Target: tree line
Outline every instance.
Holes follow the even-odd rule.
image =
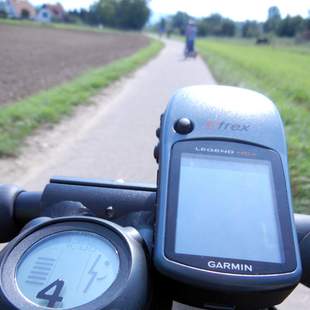
[[[88,10],[85,9],[69,11],[68,16],[69,22],[76,22],[74,23],[82,22],[91,25],[100,25],[108,27],[126,30],[141,30],[147,22],[150,16],[150,10],[148,6],[148,0],[99,0],[92,5]]]
[[[249,38],[262,36],[272,34],[282,37],[294,37],[303,34],[309,36],[310,30],[310,15],[307,19],[300,16],[287,16],[284,18],[281,17],[280,10],[275,6],[268,9],[268,19],[264,22],[260,22],[248,20],[244,22],[236,22],[219,14],[213,14],[207,17],[197,19],[184,12],[179,12],[172,16],[164,18],[162,18],[156,26],[160,29],[165,28],[167,32],[176,32],[183,35],[189,20],[195,20],[197,25],[197,31],[199,36],[205,36],[209,35],[214,36],[232,37],[238,35],[242,37]]]
[[[310,15],[307,19],[300,16],[289,16],[289,15],[282,19],[279,8],[275,6],[269,8],[268,12],[268,16],[267,20],[263,23],[259,23],[255,21],[246,21],[243,26],[242,31],[242,37],[251,37],[258,36],[262,33],[272,33],[280,37],[294,37],[300,34],[306,33],[310,33]]]
[[[198,36],[206,36],[210,35],[215,36],[232,37],[237,35],[245,38],[258,37],[270,34],[274,34],[281,37],[294,37],[298,35],[306,35],[310,40],[310,15],[307,19],[300,16],[287,16],[283,18],[278,7],[274,6],[269,8],[268,12],[268,16],[265,22],[260,22],[248,20],[244,22],[236,22],[219,14],[213,14],[207,17],[199,18],[195,18],[184,12],[177,12],[176,14],[161,19],[153,28],[170,33],[175,32],[179,34],[184,34],[188,20],[195,20],[197,24]],[[148,6],[149,0],[97,0],[87,11],[86,9],[69,11],[67,18],[69,22],[80,22],[92,25],[100,25],[113,28],[133,30],[140,30],[144,28],[151,16],[151,12]]]

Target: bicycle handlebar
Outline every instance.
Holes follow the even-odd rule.
[[[56,178],[52,178],[42,193],[38,192],[26,192],[15,186],[3,185],[0,186],[0,242],[6,242],[16,236],[18,232],[26,223],[38,217],[45,215],[45,211],[50,207],[64,201],[72,201],[79,202],[93,213],[97,217],[112,221],[123,226],[131,226],[139,230],[150,250],[152,247],[152,237],[154,222],[154,216],[156,205],[156,187],[143,185],[123,184],[115,182],[105,182],[94,180],[87,180],[63,178]],[[295,214],[295,222],[302,261],[303,269],[303,276],[301,282],[310,288],[310,215]]]

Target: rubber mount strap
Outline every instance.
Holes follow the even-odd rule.
[[[14,185],[0,185],[0,243],[8,242],[15,237],[20,229],[19,225],[16,223],[14,213],[14,205],[16,197],[24,190]]]

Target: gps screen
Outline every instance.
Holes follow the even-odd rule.
[[[179,187],[179,196],[177,213],[176,228],[175,253],[182,254],[246,260],[275,263],[283,263],[284,255],[282,247],[278,217],[276,209],[276,204],[271,163],[266,160],[252,159],[211,155],[202,155],[187,153],[182,153],[181,160]]]

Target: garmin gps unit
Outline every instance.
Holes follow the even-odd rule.
[[[176,293],[176,299],[186,299],[184,292],[192,292],[198,306],[206,307],[219,301],[209,299],[208,291],[221,293],[223,306],[235,306],[247,309],[272,306],[283,301],[297,284],[301,275],[301,268],[298,245],[293,219],[286,142],[283,125],[279,114],[274,104],[265,97],[255,92],[238,88],[221,86],[196,86],[183,89],[173,97],[161,119],[161,125],[158,134],[160,141],[156,154],[159,164],[154,259],[156,268],[167,278],[175,282],[173,286]]]

